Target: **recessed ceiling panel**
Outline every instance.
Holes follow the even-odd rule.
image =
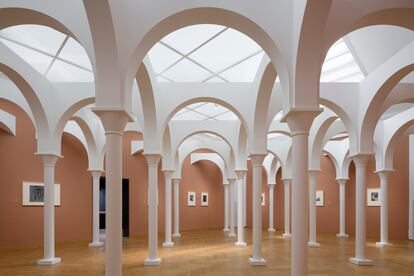
[[[39,25],[19,25],[7,28],[0,31],[0,36],[2,36],[34,48],[52,55],[55,55],[63,42],[66,36],[66,35],[51,28],[45,26]]]
[[[194,108],[194,110],[205,115],[209,117],[212,117],[225,112],[229,110],[228,109],[220,105],[213,103],[208,103],[199,107]]]
[[[172,120],[204,120],[208,118],[208,117],[205,116],[196,112],[190,110],[190,111],[177,115],[172,118]]]
[[[220,121],[228,120],[237,121],[239,119],[233,112],[229,111],[227,112],[226,112],[215,117],[213,118]]]
[[[159,43],[157,43],[152,47],[148,53],[148,56],[154,71],[156,74],[160,73],[171,65],[175,62],[179,60],[182,56],[178,54],[172,50],[163,45]]]
[[[257,54],[250,58],[222,73],[220,75],[226,79],[231,82],[253,82],[255,78],[259,66],[262,59],[264,55],[264,52],[260,52],[262,53]]]
[[[162,39],[163,42],[174,48],[180,52],[185,55],[187,54],[200,45],[221,31],[225,28],[224,26],[208,24],[200,24],[186,27],[178,30],[168,35]]]
[[[204,66],[217,73],[225,69],[260,50],[261,50],[260,46],[247,36],[233,29],[228,29],[189,56],[189,57],[195,60]]]
[[[66,60],[81,66],[87,69],[92,70],[92,67],[87,54],[85,50],[77,41],[72,38],[69,38],[65,44],[62,50],[59,54],[58,57],[62,59]]]
[[[85,70],[69,64],[58,60],[56,60],[50,69],[46,76],[50,81],[55,82],[94,82],[94,75],[90,72]]]
[[[187,59],[183,59],[165,72],[161,75],[175,82],[200,82],[205,79],[211,76],[211,73]]]
[[[49,66],[52,61],[52,57],[46,55],[39,52],[9,41],[4,39],[0,38],[0,42],[4,43],[4,44],[14,52],[21,58],[24,60],[42,75],[45,73]]]

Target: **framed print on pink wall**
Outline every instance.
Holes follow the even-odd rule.
[[[187,206],[196,206],[196,192],[190,191],[189,190],[187,197]]]

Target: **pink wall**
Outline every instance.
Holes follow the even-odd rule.
[[[17,116],[17,137],[11,136],[0,129],[0,186],[2,190],[0,197],[0,237],[0,245],[29,244],[42,244],[43,224],[42,207],[25,207],[21,205],[22,181],[42,182],[43,177],[41,159],[33,154],[36,150],[35,133],[32,123],[22,110],[15,105],[7,102],[0,102],[0,108]],[[80,142],[70,134],[63,134],[62,151],[64,158],[58,161],[56,169],[56,182],[62,185],[62,205],[56,208],[56,241],[91,240],[91,206],[92,202],[91,187],[91,177],[87,170],[87,154]],[[184,161],[180,186],[180,230],[219,228],[224,227],[224,194],[223,181],[219,167],[208,161],[201,161],[191,166],[188,156]],[[130,155],[130,140],[142,139],[140,134],[127,132],[124,136],[123,153],[123,177],[130,180],[130,236],[146,235],[147,230],[147,165],[143,154]],[[408,138],[404,137],[396,149],[395,172],[391,174],[389,182],[389,231],[391,239],[406,239],[408,226]],[[317,228],[318,233],[336,234],[338,230],[338,184],[335,180],[335,171],[332,163],[328,157],[321,157],[322,170],[318,175],[317,189],[324,190],[325,206],[317,208]],[[355,168],[351,164],[350,177],[346,189],[346,216],[347,232],[353,235],[355,216]],[[284,224],[284,187],[279,170],[276,179],[274,220],[276,230],[283,230]],[[367,236],[372,237],[379,237],[379,207],[367,207]],[[159,231],[164,232],[164,174],[159,169],[158,178],[159,202]],[[247,225],[251,228],[251,212],[252,168],[249,160],[247,176]],[[268,191],[264,169],[262,189],[266,196],[266,206],[262,207],[263,213],[263,229],[268,229]],[[368,169],[368,187],[379,187],[379,177],[372,172],[376,169],[371,158]],[[197,191],[197,207],[187,207],[187,191]],[[200,192],[209,192],[209,207],[200,207]]]

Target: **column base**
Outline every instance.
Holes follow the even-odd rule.
[[[308,242],[308,247],[315,248],[321,247],[320,246],[320,244],[316,242]]]
[[[287,238],[285,239],[290,239],[291,238],[291,234],[285,233],[281,235],[283,236],[281,237]]]
[[[347,238],[350,236],[347,234],[337,234],[336,237],[341,238]]]
[[[376,245],[376,247],[382,248],[387,247],[393,246],[393,245],[392,243],[384,242],[377,242]]]
[[[356,265],[361,266],[372,266],[372,260],[364,259],[358,259],[354,257],[350,257],[352,258],[349,258],[349,262]]]
[[[268,228],[267,232],[268,231],[269,232],[273,232],[277,231],[273,228]]]
[[[147,266],[159,266],[161,263],[161,258],[150,259],[148,258],[144,261],[144,265]]]
[[[92,248],[98,248],[103,246],[104,245],[103,242],[91,242],[93,243],[89,243],[89,247]]]
[[[165,242],[161,245],[165,248],[170,248],[174,246],[174,242]]]
[[[181,237],[181,234],[179,233],[176,233],[172,234],[173,239],[174,238],[177,238]]]
[[[49,266],[57,264],[61,262],[61,258],[57,257],[53,258],[47,259],[41,259],[37,261],[37,265],[42,266]]]
[[[236,242],[235,245],[237,247],[246,247],[247,246],[246,242]]]
[[[266,260],[264,259],[265,258],[255,259],[251,257],[250,259],[249,257],[249,264],[253,266],[262,266],[266,265]]]
[[[231,230],[228,228],[223,228],[223,232],[229,232]]]
[[[236,234],[234,233],[229,233],[228,236],[229,237],[231,238],[236,237]]]

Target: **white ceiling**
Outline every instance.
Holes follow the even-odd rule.
[[[186,107],[177,112],[172,119],[173,120],[212,120],[216,121],[231,120],[239,120],[237,116],[233,112],[226,108],[220,105],[208,102],[201,102],[199,103],[193,104]]]

